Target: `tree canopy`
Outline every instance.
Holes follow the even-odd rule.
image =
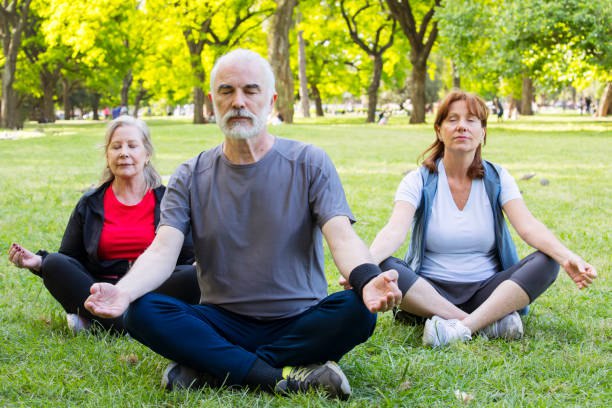
[[[411,123],[424,122],[426,106],[454,86],[489,97],[500,96],[516,104],[523,114],[529,114],[533,100],[550,101],[569,91],[573,99],[583,95],[600,99],[600,114],[610,114],[612,85],[612,7],[607,0],[367,0],[230,0],[226,1],[160,0],[16,0],[0,4],[0,36],[2,40],[2,126],[19,128],[25,119],[53,122],[60,110],[66,119],[86,113],[97,119],[104,108],[124,105],[136,116],[143,106],[159,114],[170,112],[178,105],[192,104],[194,123],[205,123],[213,113],[207,98],[209,73],[216,58],[234,47],[250,48],[269,58],[277,76],[280,112],[291,121],[299,95],[294,83],[314,102],[313,109],[316,115],[325,115],[325,106],[364,101],[370,122],[383,100],[410,101]],[[299,58],[298,32],[302,49]]]

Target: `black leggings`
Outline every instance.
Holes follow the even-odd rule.
[[[98,279],[90,274],[80,262],[73,258],[59,253],[51,253],[45,257],[39,273],[45,286],[51,294],[62,306],[67,313],[76,314],[96,322],[106,329],[110,329],[119,332],[124,332],[123,317],[111,319],[106,319],[95,316],[84,308],[84,303],[90,293],[90,287],[97,282],[116,283],[116,280],[110,280]],[[199,303],[200,293],[195,265],[178,265],[172,274],[155,292],[171,296],[190,304]]]
[[[481,282],[469,283],[470,284],[437,281],[417,275],[406,263],[399,259],[392,257],[386,259],[380,265],[382,270],[396,269],[399,274],[398,285],[404,294],[414,284],[419,277],[423,278],[434,287],[436,291],[467,313],[471,313],[482,304],[503,281],[510,280],[519,285],[527,294],[531,303],[547,289],[555,280],[558,274],[559,266],[555,261],[540,251],[536,251],[524,258],[520,262],[505,270],[494,274],[491,278]],[[465,292],[471,292],[466,298]],[[459,302],[453,301],[461,297]]]

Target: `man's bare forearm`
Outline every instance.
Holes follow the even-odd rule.
[[[178,257],[183,243],[184,237],[183,233],[177,229],[167,226],[162,226],[159,229],[155,239],[146,251],[139,257],[126,275],[117,283],[117,287],[128,294],[131,302],[145,294],[158,288],[171,274],[175,268]]]

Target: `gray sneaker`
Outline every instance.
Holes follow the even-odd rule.
[[[198,389],[205,386],[218,387],[221,385],[220,381],[210,374],[206,373],[201,373],[189,367],[173,362],[168,365],[168,366],[164,372],[161,381],[162,387],[169,391],[184,389]]]
[[[522,321],[518,313],[516,311],[507,315],[501,319],[491,324],[480,331],[480,334],[484,334],[488,339],[501,338],[508,340],[513,340],[522,338],[524,331]]]
[[[471,330],[465,326],[457,319],[452,319],[446,320],[438,316],[433,316],[432,318],[427,320],[424,327],[423,340],[423,344],[433,347],[440,347],[459,341],[465,342],[466,341],[471,340]]]
[[[348,399],[351,394],[350,386],[347,378],[338,365],[335,362],[329,361],[322,365],[313,365],[290,367],[283,368],[283,379],[276,384],[275,391],[282,394],[302,392],[306,392],[310,390],[320,390],[326,392],[330,398],[338,398],[342,400]]]

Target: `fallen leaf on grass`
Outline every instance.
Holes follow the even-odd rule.
[[[398,386],[399,391],[405,391],[411,388],[412,385],[410,381],[408,380],[403,382]]]
[[[51,323],[51,319],[47,316],[39,316],[38,320],[42,322],[46,325],[49,326]]]
[[[531,172],[533,173],[528,173],[523,175],[521,178],[521,180],[528,180],[532,178],[537,174],[535,173]]]
[[[456,398],[460,401],[466,404],[470,402],[474,399],[474,396],[473,395],[456,389],[454,393]]]
[[[129,364],[133,365],[139,362],[138,356],[132,353],[131,354],[125,355],[121,355],[119,358],[120,361],[125,362]]]

